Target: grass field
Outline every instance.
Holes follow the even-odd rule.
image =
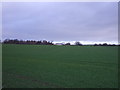
[[[107,46],[109,47],[101,46],[55,46],[43,45],[45,46],[39,45],[4,45],[2,46],[3,52],[2,51],[3,57],[2,61],[3,69],[3,87],[8,88],[117,88],[118,86],[118,47],[116,46]]]

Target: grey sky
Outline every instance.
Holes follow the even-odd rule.
[[[117,42],[118,38],[118,3],[116,2],[66,2],[34,2],[36,3],[30,2],[22,3],[18,2],[10,3],[7,2],[2,4],[2,19],[3,33],[2,35],[3,39],[10,38],[14,38],[26,40],[27,39],[37,40],[41,40],[46,39],[44,40],[63,41],[85,41],[104,42]]]

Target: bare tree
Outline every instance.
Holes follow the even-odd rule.
[[[75,44],[75,45],[82,46],[82,44],[81,43],[76,41]]]

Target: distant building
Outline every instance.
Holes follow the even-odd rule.
[[[62,43],[57,43],[54,45],[65,45]]]

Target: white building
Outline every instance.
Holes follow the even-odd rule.
[[[62,43],[57,43],[54,45],[65,45]]]

